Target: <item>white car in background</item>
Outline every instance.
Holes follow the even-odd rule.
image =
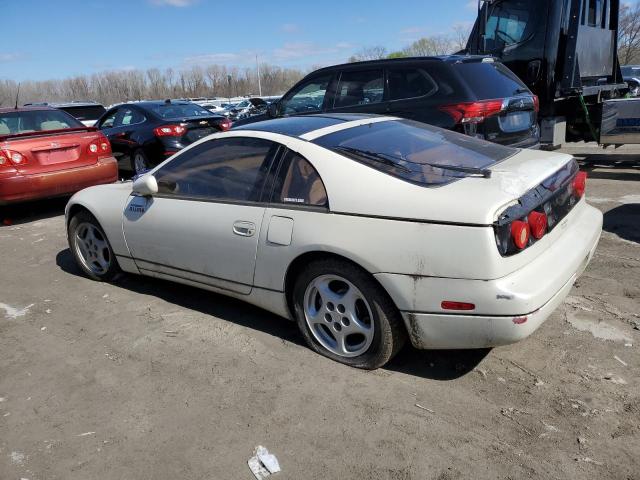
[[[485,348],[517,342],[534,332],[563,300],[594,253],[601,232],[602,214],[584,201],[585,176],[570,155],[509,148],[412,121],[380,116],[335,114],[296,116],[251,124],[232,131],[211,135],[189,146],[133,182],[92,187],[75,194],[66,207],[69,245],[83,272],[97,280],[110,280],[119,270],[171,280],[239,298],[297,322],[309,346],[325,356],[354,367],[375,368],[384,365],[409,339],[416,348]]]

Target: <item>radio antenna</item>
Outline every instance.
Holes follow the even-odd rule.
[[[18,109],[19,92],[20,90],[20,83],[18,83],[16,96],[15,105],[14,109]]]

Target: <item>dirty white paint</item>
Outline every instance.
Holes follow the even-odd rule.
[[[87,432],[79,434],[76,436],[81,437],[95,434],[97,432],[91,431],[89,432]]]
[[[604,340],[626,342],[630,342],[631,338],[621,330],[611,325],[604,322],[580,316],[580,315],[567,312],[567,321],[575,328],[581,331],[589,332],[596,338]]]
[[[20,452],[14,451],[10,453],[11,462],[14,464],[18,465],[22,465],[23,464],[25,459],[25,455]]]
[[[21,309],[16,308],[4,303],[0,303],[0,309],[5,310],[5,317],[13,319],[26,315],[31,307],[35,306],[33,303]]]

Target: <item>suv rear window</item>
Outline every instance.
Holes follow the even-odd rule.
[[[68,128],[85,127],[82,123],[67,113],[59,110],[25,110],[0,113],[0,135],[18,134],[39,131],[55,130]]]
[[[473,94],[476,95],[478,100],[503,98],[513,96],[522,93],[528,93],[529,91],[525,84],[503,64],[494,62],[465,62],[452,65],[463,78],[465,82],[469,85]]]
[[[464,172],[443,168],[446,166],[485,169],[515,154],[516,149],[478,140],[471,137],[410,120],[393,120],[363,125],[339,131],[316,139],[314,143],[365,164],[380,171],[423,186],[435,186],[447,184],[458,178],[469,176],[470,172]]]
[[[72,106],[58,107],[59,109],[64,111],[70,114],[79,120],[84,121],[94,121],[101,117],[107,110],[101,105],[92,105],[90,106]]]

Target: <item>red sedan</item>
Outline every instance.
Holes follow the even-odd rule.
[[[67,195],[93,185],[116,182],[118,175],[117,163],[112,154],[110,143],[104,135],[92,127],[87,127],[65,112],[47,107],[0,108],[0,205],[35,199]]]

